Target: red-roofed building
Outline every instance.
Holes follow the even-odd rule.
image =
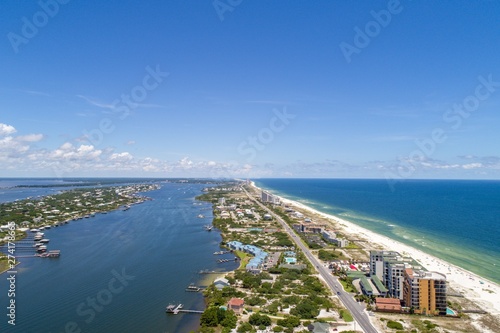
[[[234,310],[233,311],[237,314],[241,314],[243,310],[244,302],[244,300],[243,299],[235,298],[231,298],[228,303],[228,309]]]
[[[402,310],[401,303],[399,299],[393,298],[377,298],[375,299],[376,307],[377,311],[384,312],[389,312],[400,313]]]

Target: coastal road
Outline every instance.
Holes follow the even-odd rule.
[[[349,293],[345,292],[337,277],[333,276],[329,270],[330,269],[325,268],[311,252],[308,247],[303,244],[300,237],[298,237],[292,228],[279,216],[267,207],[254,198],[243,188],[248,197],[262,208],[267,211],[282,225],[284,229],[295,243],[303,252],[308,259],[326,282],[334,294],[336,294],[344,305],[351,313],[353,317],[360,327],[365,333],[379,333],[371,323],[367,314],[364,310],[364,307],[356,302],[354,298]]]

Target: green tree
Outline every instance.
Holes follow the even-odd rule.
[[[285,316],[285,318],[277,321],[277,324],[284,327],[291,328],[298,327],[300,324],[300,318],[299,318],[295,316]]]
[[[216,327],[218,324],[218,308],[213,306],[206,309],[201,316],[200,321],[201,325],[203,326],[212,327]]]
[[[311,301],[307,299],[304,299],[294,308],[290,311],[290,314],[294,315],[302,319],[311,319],[317,317],[319,314],[319,309],[317,305]]]
[[[240,333],[251,332],[253,328],[252,325],[247,322],[242,322],[244,323],[241,323],[237,330],[238,333]]]
[[[227,310],[226,313],[225,317],[220,323],[221,326],[228,328],[236,328],[237,324],[237,317],[234,312],[233,310]]]
[[[266,315],[262,315],[259,313],[253,313],[249,318],[249,323],[254,326],[258,326],[262,325],[266,326],[266,327],[271,325],[272,322],[270,317]]]

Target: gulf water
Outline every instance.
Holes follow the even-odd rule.
[[[256,185],[286,198],[300,202],[322,212],[338,216],[365,228],[416,248],[471,271],[492,281],[500,283],[500,181],[452,180],[409,180],[396,184],[394,192],[385,180],[319,179],[257,179]]]
[[[197,328],[200,315],[193,314],[167,315],[164,310],[169,303],[183,303],[185,309],[204,310],[203,294],[184,291],[189,284],[206,285],[216,276],[197,274],[202,269],[225,271],[235,269],[235,263],[217,264],[213,252],[218,251],[221,238],[217,231],[208,232],[202,227],[212,221],[211,204],[198,202],[193,197],[202,193],[203,184],[182,184],[166,183],[160,190],[143,193],[154,200],[137,205],[126,211],[119,210],[104,214],[98,214],[93,218],[78,220],[63,226],[44,231],[45,237],[50,239],[49,249],[61,249],[61,257],[57,259],[39,258],[20,258],[21,264],[17,266],[16,287],[16,326],[7,324],[8,288],[7,273],[0,274],[0,308],[4,309],[0,318],[0,332],[7,332],[109,332],[188,332]],[[20,242],[17,255],[25,254]],[[197,218],[201,213],[207,218]]]

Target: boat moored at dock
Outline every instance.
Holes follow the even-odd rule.
[[[201,291],[201,288],[192,283],[186,288],[187,293],[188,292],[197,292]]]

